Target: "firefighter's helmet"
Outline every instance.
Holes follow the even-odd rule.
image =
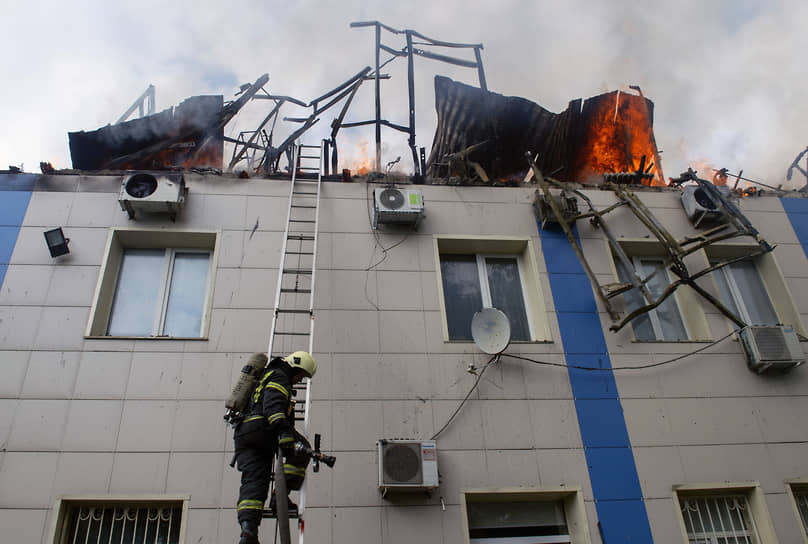
[[[294,369],[299,369],[304,371],[310,379],[313,377],[317,369],[317,365],[313,357],[308,353],[304,351],[297,351],[287,356],[284,360]]]

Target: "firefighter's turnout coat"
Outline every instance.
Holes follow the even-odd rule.
[[[293,444],[296,439],[296,434],[293,427],[294,417],[292,406],[292,377],[294,370],[283,359],[275,358],[270,362],[252,394],[245,412],[247,415],[234,431],[235,450],[238,469],[241,473],[241,483],[237,508],[238,520],[260,523],[265,502],[267,498],[274,457],[278,447]],[[305,474],[305,464],[299,481]]]

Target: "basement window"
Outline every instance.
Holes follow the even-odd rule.
[[[463,493],[463,504],[466,540],[467,544],[565,544],[590,542],[581,494],[574,490],[565,489],[561,491],[530,491],[496,492],[475,491]]]
[[[87,336],[95,337],[168,338],[200,338],[206,336],[215,263],[216,233],[115,230],[112,234],[108,247],[106,263],[102,269]]]
[[[499,309],[510,319],[512,341],[548,341],[550,336],[544,316],[544,302],[538,283],[533,251],[529,240],[510,239],[448,237],[437,237],[435,246],[438,266],[441,307],[444,320],[444,339],[448,341],[472,341],[471,322],[474,314],[483,308],[492,307]]]
[[[89,542],[101,544],[150,544],[154,543],[169,544],[179,544],[184,541],[185,523],[187,516],[187,497],[173,499],[104,499],[65,498],[58,500],[55,507],[56,521],[50,541],[54,544],[83,544]]]

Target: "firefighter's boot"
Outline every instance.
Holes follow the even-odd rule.
[[[258,526],[256,523],[249,521],[243,521],[240,523],[241,527],[241,532],[240,537],[239,544],[259,544],[258,537]]]

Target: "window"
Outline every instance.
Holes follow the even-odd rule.
[[[676,493],[681,516],[682,528],[687,544],[764,544],[777,542],[773,526],[767,510],[762,490],[756,482],[746,484],[721,484],[706,486],[696,485],[678,486]]]
[[[803,536],[808,543],[808,484],[790,484],[789,489],[794,501],[803,532]]]
[[[439,283],[445,327],[444,336],[447,341],[472,341],[471,323],[474,313],[485,307],[493,307],[503,311],[510,321],[512,341],[549,340],[549,331],[543,318],[544,304],[538,284],[534,258],[530,241],[526,239],[480,239],[441,237],[436,239],[436,254],[439,267]]]
[[[107,334],[111,336],[163,336],[186,337],[199,336],[205,297],[210,258],[210,251],[166,249],[125,249],[123,253],[110,316]]]
[[[445,302],[450,340],[472,340],[471,331],[471,321],[474,313],[485,307],[492,307],[502,310],[510,320],[512,340],[530,341],[530,334],[524,302],[523,290],[518,256],[454,255],[441,255],[440,260]]]
[[[584,513],[583,501],[578,491],[565,489],[561,491],[551,491],[533,492],[529,491],[497,492],[465,492],[463,505],[467,539],[468,544],[569,544],[573,542],[589,542],[588,529]]]
[[[738,544],[742,543],[757,544],[759,540],[746,495],[722,495],[720,496],[694,496],[680,499],[680,505],[688,537],[689,544]]]
[[[715,282],[719,298],[729,309],[734,311],[742,320],[751,325],[771,325],[780,324],[791,325],[800,335],[806,335],[797,309],[794,304],[794,299],[777,263],[774,254],[770,252],[743,259],[714,271],[710,275]],[[705,249],[710,265],[731,260],[760,250],[758,246],[715,244]]]
[[[215,259],[215,233],[183,233],[160,231],[113,231],[108,249],[106,263],[102,270],[87,336],[169,338],[200,338],[206,335]]]
[[[685,340],[689,337],[678,302],[677,293],[673,293],[658,306],[644,314],[638,316],[631,321],[636,339],[645,341],[662,340],[666,341]],[[669,270],[659,268],[665,263],[661,257],[642,257],[634,256],[632,260],[634,268],[643,280],[650,277],[646,285],[651,296],[655,300],[659,298],[672,281]],[[649,303],[637,289],[631,289],[624,294],[628,313]],[[624,267],[620,261],[616,260],[618,275],[622,282],[631,282],[630,272]]]
[[[52,540],[53,544],[76,544],[90,542],[97,544],[180,544],[184,539],[184,525],[183,521],[186,516],[187,498],[159,500],[124,500],[62,499],[58,501],[56,507],[57,517]]]
[[[774,325],[778,323],[778,318],[767,291],[754,262],[750,259],[736,262],[718,269],[714,273],[715,280],[718,285],[722,302],[748,324],[753,325]],[[719,261],[711,261],[711,264],[715,264]]]

